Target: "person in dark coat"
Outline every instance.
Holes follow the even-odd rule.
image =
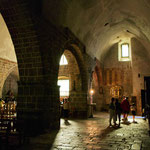
[[[109,115],[110,113],[109,122],[109,126],[112,126],[111,122],[113,118],[114,125],[116,125],[116,120],[115,107],[115,99],[113,98],[112,97],[111,102],[109,105]]]
[[[121,116],[122,110],[121,105],[118,99],[117,98],[115,103],[116,111],[116,122],[118,119],[119,123],[118,126],[120,126]]]

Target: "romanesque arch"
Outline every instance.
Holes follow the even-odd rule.
[[[88,91],[87,71],[85,67],[86,62],[83,58],[84,54],[77,45],[72,43],[72,41],[69,43],[65,44],[64,49],[64,53],[66,56],[67,59],[67,56],[69,61],[69,56],[70,58],[70,60],[75,61],[74,66],[72,63],[72,71],[76,68],[74,75],[72,75],[72,80],[74,81],[71,81],[73,86],[70,92],[70,97],[72,108],[72,112],[74,117],[87,117],[87,89]],[[70,68],[71,70],[71,65]],[[70,56],[69,55],[70,53]]]
[[[35,28],[35,24],[33,20],[33,17],[28,8],[28,2],[26,1],[16,1],[14,0],[10,1],[6,0],[6,1],[1,0],[0,3],[0,12],[2,15],[6,23],[13,42],[17,58],[20,80],[18,83],[19,89],[18,88],[17,107],[17,116],[19,120],[21,119],[25,121],[24,125],[27,129],[30,125],[30,129],[34,129],[34,126],[36,131],[36,123],[39,117],[38,115],[36,114],[40,112],[40,108],[38,104],[41,98],[42,100],[43,93],[38,91],[40,91],[38,87],[40,86],[39,82],[41,82],[42,78],[42,72],[41,70],[42,66],[40,53],[37,36]],[[29,124],[28,120],[32,120]]]
[[[9,91],[7,90],[12,90],[12,92],[14,88],[15,89],[16,88],[19,86],[16,87],[16,84],[15,87],[12,87],[12,89],[11,88],[10,86],[9,88],[7,87],[5,88],[4,86],[6,82],[6,81],[8,78],[9,77],[11,76],[9,75],[13,76],[11,75],[15,76],[15,79],[13,80],[15,80],[17,85],[19,84],[17,83],[19,80],[19,75],[18,68],[17,64],[13,64],[12,68],[10,65],[11,68],[8,69],[8,67],[6,71],[8,72],[3,73],[3,76],[1,84],[2,89],[1,90],[2,94],[1,92],[2,98],[5,98],[5,94]],[[18,92],[18,90],[16,89],[15,92],[15,96],[17,96]],[[12,86],[14,85],[9,85]],[[10,82],[9,84],[11,84]]]

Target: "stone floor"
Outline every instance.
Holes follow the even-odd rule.
[[[129,121],[128,123],[124,123],[122,122],[120,127],[108,127],[108,121],[109,117],[108,113],[104,113],[100,112],[102,113],[96,113],[93,118],[91,118],[84,120],[69,120],[66,124],[62,118],[61,123],[61,128],[58,132],[54,131],[53,132],[53,133],[41,135],[35,138],[30,139],[30,143],[29,145],[25,145],[21,148],[18,149],[20,150],[150,150],[150,138],[148,134],[148,125],[147,121],[145,121],[140,117],[136,117],[136,119],[137,123],[133,123],[132,120],[131,116],[129,116]]]

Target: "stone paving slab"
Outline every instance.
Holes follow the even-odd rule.
[[[129,117],[129,121],[127,124],[121,123],[121,127],[108,127],[109,113],[100,112],[95,114],[94,113],[94,118],[90,118],[85,120],[71,120],[66,124],[62,118],[61,121],[61,127],[59,131],[58,132],[54,131],[53,132],[41,135],[35,138],[31,138],[30,140],[30,144],[26,144],[17,150],[150,150],[150,138],[148,134],[148,122],[143,120],[142,118],[136,118],[137,122],[138,123],[132,123],[132,119],[133,118]]]

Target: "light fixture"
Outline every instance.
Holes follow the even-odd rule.
[[[91,96],[92,94],[93,96],[94,91],[92,88],[90,91]]]

